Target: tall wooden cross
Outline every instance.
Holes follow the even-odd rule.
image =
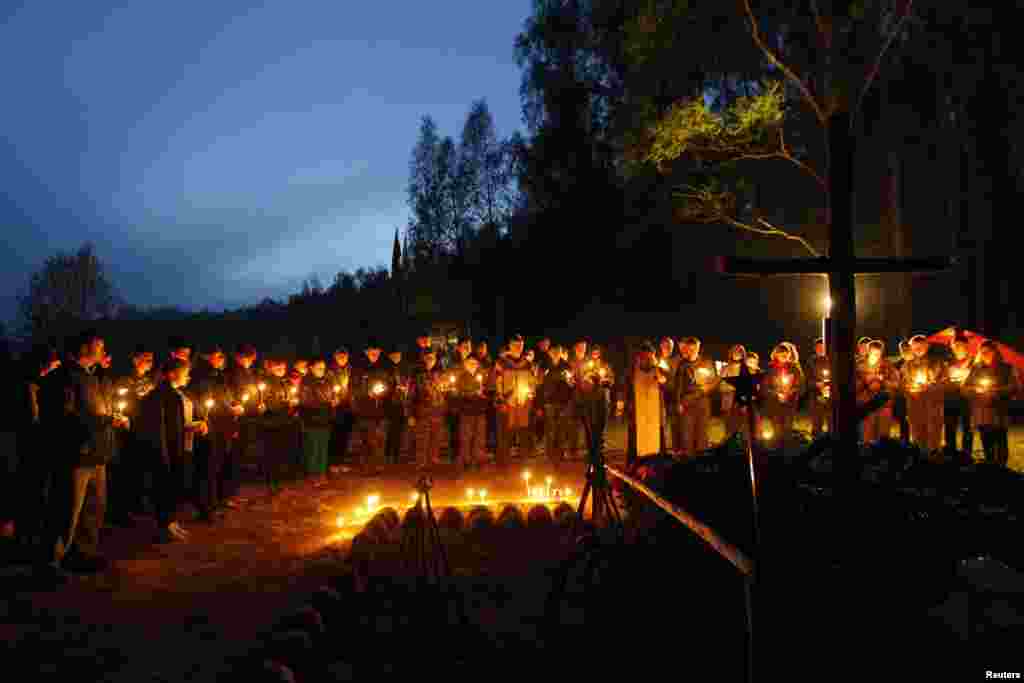
[[[825,345],[832,365],[833,411],[831,426],[837,450],[833,461],[836,475],[843,471],[849,476],[855,476],[859,414],[857,409],[855,383],[856,311],[855,276],[859,274],[929,272],[948,269],[956,262],[951,258],[855,258],[852,213],[854,144],[848,113],[835,113],[831,118],[828,132],[829,160],[828,177],[830,192],[829,256],[820,258],[760,260],[735,258],[719,258],[717,268],[720,272],[734,275],[763,276],[787,276],[797,274],[819,274],[827,276],[832,307],[831,325],[825,334],[830,338]]]

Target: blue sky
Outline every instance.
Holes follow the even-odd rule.
[[[457,135],[472,99],[486,97],[502,136],[522,127],[513,41],[529,12],[529,0],[364,3],[314,0],[133,2],[34,0],[0,10],[0,71],[4,84],[4,104],[0,109],[0,225],[5,237],[0,256],[0,320],[14,316],[14,297],[48,254],[92,240],[125,299],[140,305],[178,305],[188,308],[235,306],[290,293],[312,272],[329,281],[338,270],[389,263],[393,230],[407,221],[405,194],[409,157],[422,114],[432,114],[446,134]]]

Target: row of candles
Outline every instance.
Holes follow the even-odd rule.
[[[554,478],[549,476],[545,479],[546,486],[531,487],[528,485],[533,475],[528,471],[524,471],[523,478],[526,483],[526,500],[538,502],[560,500],[568,500],[572,498],[573,492],[572,488],[552,488]],[[366,498],[365,507],[357,507],[352,518],[337,517],[337,526],[341,527],[364,522],[382,508],[380,494],[369,494]],[[465,504],[487,505],[489,494],[486,488],[475,489],[467,487]],[[420,494],[413,491],[410,495],[410,502],[405,506],[409,508],[417,506],[420,501]]]

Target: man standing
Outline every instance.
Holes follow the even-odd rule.
[[[471,354],[472,344],[470,340],[465,337],[458,340],[448,364],[448,377],[449,383],[454,383],[459,370],[464,369],[464,361]],[[453,464],[459,461],[458,447],[459,441],[459,433],[458,422],[460,412],[449,407],[449,412],[447,417],[449,432],[449,460]]]
[[[336,467],[340,466],[345,460],[347,456],[353,428],[354,420],[352,410],[352,368],[349,362],[350,358],[348,349],[340,346],[333,354],[332,363],[328,369],[327,374],[333,384],[332,389],[337,398],[334,420],[331,430],[329,451],[331,464]]]
[[[930,454],[940,450],[944,424],[943,411],[943,392],[941,382],[945,375],[945,370],[942,363],[928,356],[929,344],[924,335],[916,335],[910,339],[910,348],[914,358],[904,364],[902,374],[902,385],[907,398],[907,415],[913,442]]]
[[[193,490],[188,486],[195,436],[208,434],[207,424],[194,409],[193,401],[183,390],[190,382],[190,364],[178,357],[167,360],[162,370],[163,380],[143,401],[140,408],[140,437],[148,447],[155,468],[156,500],[159,542],[183,541],[188,539],[189,534],[176,520],[177,509],[184,498],[193,498]]]
[[[421,364],[414,374],[411,389],[411,413],[409,424],[413,430],[415,456],[421,469],[430,469],[439,463],[441,447],[445,437],[445,417],[448,393],[443,372],[437,366],[437,356],[430,350],[421,355]]]
[[[197,438],[195,446],[195,498],[200,501],[200,521],[212,521],[216,509],[225,504],[229,494],[224,488],[223,470],[227,465],[237,429],[237,411],[232,409],[235,399],[226,371],[227,356],[219,345],[211,345],[201,357],[203,364],[197,373],[191,393],[197,401],[199,413],[207,423],[208,431]]]
[[[226,496],[225,505],[232,508],[239,507],[241,500],[239,496],[241,481],[241,463],[249,459],[255,448],[254,440],[253,419],[259,415],[259,380],[253,368],[257,355],[256,348],[248,344],[243,344],[238,346],[234,354],[233,364],[228,373],[228,382],[232,397],[232,412],[238,416],[237,436],[229,452],[229,457],[222,471],[223,491]]]
[[[971,405],[972,421],[979,431],[984,451],[985,460],[989,463],[1006,467],[1009,459],[1008,437],[1009,417],[1009,402],[1019,391],[1020,387],[1014,369],[1002,361],[998,348],[994,342],[987,340],[980,347],[977,362],[972,368],[962,387]]]
[[[814,384],[811,390],[809,399],[812,425],[812,436],[816,438],[823,433],[825,424],[827,421],[831,432],[831,415],[832,411],[831,394],[831,370],[823,339],[819,338],[814,341],[814,350],[815,354],[811,361],[810,375]]]
[[[353,410],[355,417],[355,433],[359,440],[360,466],[364,474],[379,472],[385,458],[387,406],[396,390],[393,373],[379,361],[382,351],[378,342],[370,341],[365,351],[366,366],[360,369],[353,386]]]
[[[107,563],[100,555],[99,538],[107,503],[106,465],[113,453],[115,430],[129,428],[129,418],[116,414],[93,371],[105,354],[104,340],[97,332],[86,332],[73,341],[69,361],[46,377],[40,390],[42,426],[53,435],[54,457],[59,464],[54,526],[44,535],[47,539],[43,546],[47,561],[59,567],[66,560],[75,567],[87,571],[101,571]]]
[[[545,441],[545,453],[551,464],[557,464],[567,457],[571,440],[571,434],[575,433],[577,419],[574,398],[574,378],[570,367],[561,361],[561,349],[556,347],[548,350],[548,369],[543,371],[537,394],[538,416],[546,422]]]
[[[583,429],[581,420],[587,417],[587,406],[584,402],[585,397],[580,388],[589,370],[588,363],[593,366],[588,353],[589,342],[585,339],[580,339],[573,346],[571,359],[567,364],[572,376],[572,384],[574,388],[573,407],[573,418],[570,422],[571,428],[568,447],[571,457],[578,458],[583,454],[586,444],[585,439],[581,436]]]
[[[496,463],[502,467],[509,462],[513,438],[519,437],[520,458],[532,457],[534,446],[533,439],[529,429],[529,419],[535,388],[535,380],[531,364],[523,357],[524,341],[522,335],[515,335],[509,345],[509,352],[504,359],[496,363],[496,393],[498,412],[498,440],[496,456]]]
[[[457,466],[461,472],[470,467],[482,465],[485,449],[486,427],[486,410],[489,402],[485,394],[483,375],[479,371],[478,361],[468,354],[463,362],[463,367],[454,373],[455,383],[449,382],[449,404],[458,414],[459,441]]]
[[[108,467],[107,475],[111,517],[114,524],[128,524],[131,514],[141,514],[144,510],[143,498],[147,490],[146,482],[148,470],[139,442],[136,419],[141,402],[157,385],[152,373],[154,359],[153,353],[143,346],[138,346],[132,354],[131,359],[132,368],[130,373],[114,380],[113,385],[116,412],[128,416],[133,428],[119,432],[116,439],[117,457]]]
[[[410,380],[409,375],[402,361],[402,352],[400,348],[395,347],[389,352],[386,366],[391,375],[391,382],[396,390],[390,397],[386,405],[387,419],[386,451],[385,458],[387,463],[396,465],[400,462],[403,442],[406,432],[406,411]]]
[[[264,408],[262,414],[258,419],[261,440],[264,446],[264,455],[263,464],[268,486],[273,491],[279,490],[279,476],[288,463],[293,461],[300,442],[300,426],[290,413],[292,405],[289,382],[287,378],[287,362],[281,357],[271,357],[267,363],[268,371],[262,381],[261,395]]]
[[[666,383],[661,386],[661,399],[662,411],[660,445],[661,452],[667,452],[671,449],[678,449],[681,444],[681,423],[680,416],[673,404],[673,389],[676,379],[676,374],[681,359],[674,354],[674,341],[669,337],[663,337],[660,342],[657,356],[654,360],[666,377]]]
[[[910,428],[907,416],[907,398],[901,382],[893,402],[893,419],[899,425],[900,440],[905,444],[910,444]],[[895,362],[893,367],[902,375],[904,365],[914,358],[909,346],[909,341],[901,340],[898,345],[899,359]]]
[[[694,456],[708,448],[708,429],[711,413],[710,395],[717,387],[720,380],[713,362],[700,356],[701,342],[693,336],[682,339],[679,347],[681,359],[676,371],[676,384],[674,388],[673,404],[679,416],[679,431],[680,441],[677,449],[682,456]]]
[[[315,485],[320,487],[324,483],[327,466],[331,427],[336,421],[333,414],[338,402],[338,394],[332,389],[335,385],[326,372],[326,362],[322,359],[314,359],[311,366],[311,373],[303,381],[299,411],[302,424],[303,436],[304,464],[307,475],[315,478]]]

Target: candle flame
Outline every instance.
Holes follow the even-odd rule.
[[[375,384],[373,389],[374,393],[378,395],[383,393],[385,389],[384,385],[380,383],[376,383],[378,384]]]
[[[244,393],[241,398],[241,399],[243,403],[248,401],[249,399],[249,395],[248,393]]]
[[[334,393],[338,393],[342,390],[341,389],[340,385],[334,385],[333,388]]]
[[[291,387],[290,392],[291,395],[293,395],[297,394],[298,390],[297,387]]]
[[[214,407],[215,403],[213,399],[207,399],[205,403],[206,409],[210,409]]]
[[[528,471],[524,471],[522,475],[523,479],[528,481],[531,477],[531,473],[527,470]]]
[[[127,388],[120,388],[118,391],[118,395],[123,396],[128,392]]]
[[[336,521],[338,527],[344,527],[345,525],[345,520],[344,516],[338,516],[337,521],[337,523]]]
[[[264,383],[260,383],[258,386],[258,390],[261,392],[265,391],[266,387],[266,384]]]
[[[466,490],[466,495],[469,500],[473,499],[475,495],[475,493],[474,489],[470,488]]]
[[[380,499],[379,495],[375,494],[367,495],[367,511],[368,513],[372,511],[376,508],[379,503]]]
[[[126,406],[126,402],[122,401],[118,403],[118,408],[119,412],[124,410]]]

